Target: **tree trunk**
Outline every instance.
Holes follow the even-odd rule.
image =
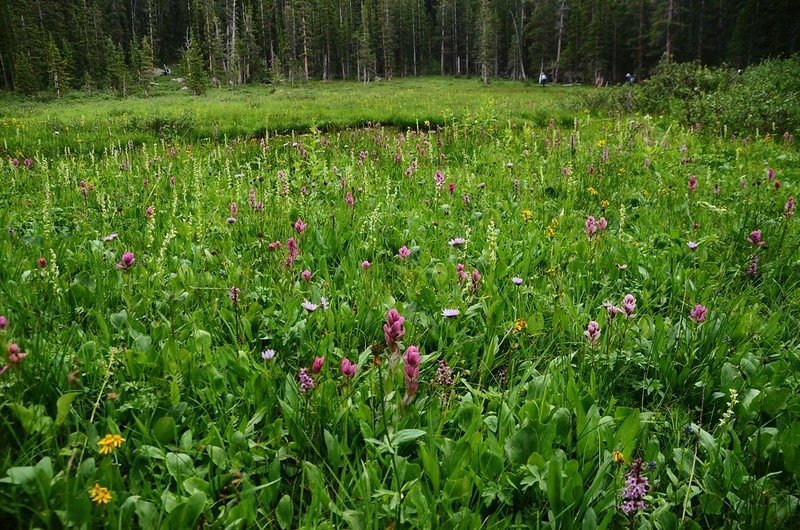
[[[559,69],[560,63],[560,58],[562,46],[562,42],[564,33],[564,23],[566,7],[566,0],[561,0],[559,11],[559,17],[558,36],[557,45],[556,62],[554,72],[554,83],[558,82]]]
[[[668,0],[667,11],[666,16],[667,14],[666,41],[666,47],[665,51],[668,56],[671,57],[673,53],[672,32],[673,11],[674,7],[674,0]]]

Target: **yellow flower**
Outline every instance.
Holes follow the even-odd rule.
[[[89,494],[92,501],[99,505],[108,504],[112,500],[112,496],[110,492],[107,488],[100,486],[99,483],[95,483],[93,487],[89,490]]]
[[[552,225],[547,227],[546,232],[547,237],[551,238],[555,236],[555,230]]]
[[[532,219],[532,214],[531,210],[523,210],[521,214],[524,220],[529,221]]]
[[[601,148],[605,146],[606,144],[606,140],[604,139],[599,139],[596,144],[598,148]]]
[[[612,454],[612,459],[614,463],[620,466],[624,465],[625,461],[624,455],[619,451],[618,450],[614,450]]]
[[[600,205],[601,209],[605,209],[608,208],[609,204],[609,201],[605,199],[603,199],[602,201],[601,199]]]
[[[514,322],[513,330],[515,333],[523,331],[527,329],[527,323],[524,319],[519,319]]]
[[[599,192],[594,188],[593,187],[589,187],[587,190],[587,191],[590,195],[595,196],[599,194]]]
[[[113,453],[114,449],[119,448],[126,440],[117,434],[108,434],[98,441],[99,450],[100,454],[104,455]]]

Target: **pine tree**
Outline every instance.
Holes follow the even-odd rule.
[[[149,96],[150,85],[154,77],[154,69],[153,64],[154,60],[152,48],[147,37],[143,37],[141,44],[138,69],[139,71],[139,82],[142,87],[145,97]]]
[[[127,97],[127,92],[128,72],[123,52],[111,39],[109,36],[106,43],[106,50],[107,70],[108,80],[110,85],[117,90],[122,97]]]
[[[70,81],[66,62],[63,58],[52,36],[49,39],[46,52],[48,69],[48,85],[53,88],[58,99],[63,92],[67,90]]]
[[[184,55],[184,60],[186,65],[187,73],[186,77],[187,81],[187,86],[192,90],[195,95],[200,95],[204,93],[206,89],[208,81],[203,58],[196,38],[192,35],[189,41],[188,47]]]
[[[28,55],[24,51],[16,54],[13,67],[14,75],[14,89],[25,95],[32,95],[36,93],[39,87],[39,83]]]

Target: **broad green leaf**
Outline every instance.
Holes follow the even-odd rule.
[[[276,516],[279,526],[284,530],[292,527],[293,515],[293,503],[291,497],[288,495],[284,495],[280,500],[276,509]]]
[[[62,395],[57,401],[56,407],[57,413],[55,423],[57,426],[63,424],[66,420],[70,410],[71,405],[75,398],[79,396],[80,392],[71,392]]]

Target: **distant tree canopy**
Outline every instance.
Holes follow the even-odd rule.
[[[210,83],[218,86],[275,80],[358,79],[366,83],[377,78],[431,74],[489,77],[536,78],[541,70],[554,82],[620,83],[628,72],[642,79],[666,53],[676,61],[698,61],[709,66],[725,63],[741,68],[769,57],[788,56],[800,50],[800,17],[796,16],[797,0],[487,0],[0,0],[0,88],[28,94],[46,90],[59,95],[69,88],[114,88],[124,95],[136,87],[146,95],[152,78],[151,66],[185,64],[191,35],[196,36],[197,50],[192,50],[194,68],[202,66]]]

